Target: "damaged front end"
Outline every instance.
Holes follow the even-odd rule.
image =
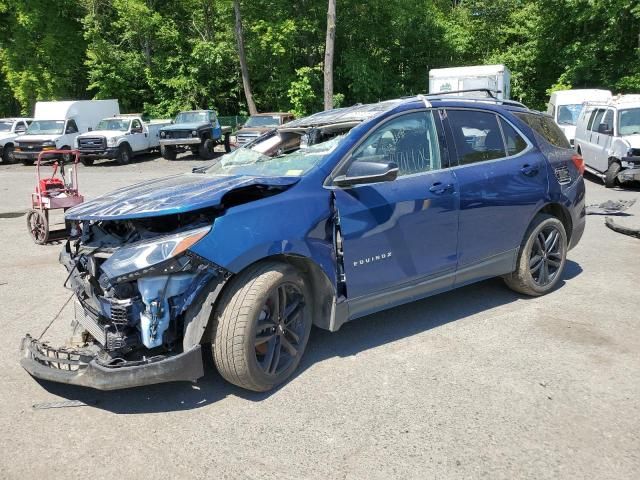
[[[215,208],[176,215],[137,219],[98,221],[83,221],[77,224],[78,236],[69,240],[60,256],[60,261],[68,271],[66,286],[74,292],[74,318],[72,322],[72,338],[67,346],[56,349],[27,335],[22,342],[22,366],[36,378],[106,390],[172,381],[194,381],[204,374],[200,344],[209,314],[194,314],[194,306],[206,298],[209,291],[218,291],[230,275],[226,270],[193,253],[189,248],[208,234],[216,214]]]

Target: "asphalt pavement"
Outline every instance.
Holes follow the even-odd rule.
[[[206,376],[196,384],[173,383],[110,393],[35,381],[18,364],[18,345],[24,333],[40,334],[70,295],[62,286],[66,273],[56,260],[62,244],[34,245],[27,232],[25,215],[35,183],[33,167],[0,164],[0,385],[0,478],[95,479],[132,478],[309,479],[423,479],[427,478],[640,479],[640,292],[637,279],[640,268],[640,240],[606,229],[603,215],[590,215],[582,242],[570,254],[563,281],[554,292],[535,300],[515,294],[494,279],[356,320],[335,333],[314,329],[300,368],[289,383],[270,393],[250,393],[225,383],[208,361]],[[173,162],[148,156],[124,167],[105,161],[90,167],[79,166],[80,187],[87,199],[138,181],[179,173],[207,163],[189,156]],[[640,189],[606,189],[596,178],[587,178],[587,203],[640,198]],[[72,310],[66,307],[47,333],[54,340],[65,338]],[[616,220],[625,225],[640,227],[640,201]],[[83,407],[54,402],[82,401]]]

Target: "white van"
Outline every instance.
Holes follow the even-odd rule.
[[[560,90],[552,93],[547,106],[547,113],[553,117],[555,121],[563,132],[572,146],[574,145],[574,141],[576,128],[576,124],[581,113],[584,102],[592,102],[605,101],[609,100],[612,96],[611,92],[607,90],[591,89],[577,89],[573,90]]]
[[[74,145],[75,138],[80,134],[94,129],[102,118],[119,114],[118,100],[84,100],[82,101],[67,101],[37,102],[35,107],[34,120],[30,125],[25,134],[15,139],[14,157],[27,165],[32,165],[42,150],[71,150]]]
[[[640,95],[623,95],[613,98],[607,102],[591,102],[585,104],[577,123],[575,141],[575,149],[583,157],[587,169],[604,179],[605,186],[613,188],[618,182],[635,181],[640,181]]]
[[[429,94],[451,92],[463,90],[468,90],[485,89],[494,92],[496,97],[500,99],[510,99],[510,81],[511,75],[509,69],[501,64],[496,65],[486,65],[433,69],[429,71]],[[463,94],[466,96],[473,96],[473,92]],[[480,91],[477,96],[483,96]]]

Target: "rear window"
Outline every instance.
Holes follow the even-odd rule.
[[[568,149],[571,148],[567,138],[551,117],[527,113],[518,112],[514,114],[524,122],[549,143],[555,146]]]

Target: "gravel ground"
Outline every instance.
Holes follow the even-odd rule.
[[[506,289],[499,280],[491,280],[354,321],[334,334],[315,329],[301,366],[293,380],[268,395],[245,392],[224,382],[209,363],[206,376],[196,384],[176,383],[108,393],[34,381],[18,364],[18,344],[25,332],[40,334],[69,295],[61,286],[65,274],[57,261],[60,244],[34,246],[27,233],[24,215],[34,183],[32,168],[0,164],[0,230],[3,234],[0,261],[0,331],[4,340],[0,346],[0,478],[233,478],[288,479],[559,478],[640,479],[640,294],[636,285],[640,266],[640,241],[606,229],[603,216],[590,216],[582,242],[570,254],[564,280],[557,290],[540,299],[523,298]],[[109,161],[80,170],[81,189],[88,198],[134,182],[185,171],[204,162],[188,157],[174,163],[148,156],[122,168]],[[640,197],[639,189],[607,190],[595,179],[587,180],[587,203]],[[33,404],[80,399],[90,406],[34,410]],[[71,312],[66,308],[51,330],[54,337],[65,334]],[[640,227],[640,201],[619,222]]]

